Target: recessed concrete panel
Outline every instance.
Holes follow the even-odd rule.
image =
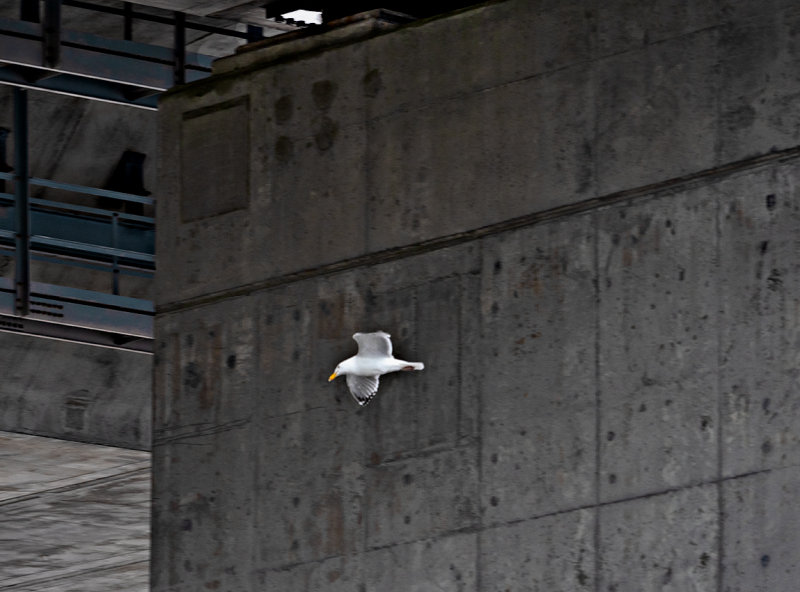
[[[716,164],[717,112],[717,32],[711,28],[691,34],[598,60],[594,65],[597,107],[597,134],[594,146],[597,168],[597,190],[600,195],[653,183],[711,167]]]
[[[184,113],[181,129],[181,220],[187,222],[246,208],[249,202],[250,154],[249,135],[249,98],[242,97],[212,106]]]
[[[511,82],[567,67],[588,60],[591,54],[591,16],[582,0],[554,3],[537,3],[515,0],[488,7],[479,7],[437,21],[417,24],[401,29],[390,35],[380,36],[366,43],[373,91],[368,95],[367,108],[371,117],[379,117],[414,106],[451,99],[464,92],[477,92]],[[437,51],[439,47],[452,47],[457,53],[457,63],[453,53]],[[508,47],[519,48],[513,59],[509,59]],[[493,30],[493,35],[486,36],[486,30]],[[414,92],[424,87],[425,93]]]
[[[720,280],[721,332],[720,384],[722,399],[723,475],[730,476],[766,468],[794,465],[800,452],[800,420],[797,413],[797,369],[799,365],[800,323],[796,312],[800,304],[800,269],[796,257],[800,232],[800,192],[796,183],[800,170],[795,163],[738,176],[716,186],[720,197]]]
[[[481,414],[482,445],[482,504],[487,523],[529,518],[557,510],[589,504],[595,502],[596,440],[595,350],[596,346],[595,290],[593,280],[594,246],[591,215],[573,218],[568,225],[559,221],[510,233],[486,242],[484,250],[482,305],[484,347],[481,362],[482,407]]]
[[[322,408],[267,419],[260,422],[257,436],[251,441],[252,455],[256,460],[254,494],[256,501],[253,513],[249,518],[259,533],[253,547],[255,566],[268,569],[349,554],[363,550],[363,532],[365,520],[362,498],[363,494],[362,440],[359,434],[362,418],[350,407],[334,411]]]
[[[154,474],[158,475],[154,485],[153,524],[153,585],[186,590],[222,585],[245,590],[253,541],[248,534],[253,524],[257,492],[255,486],[257,459],[256,454],[247,454],[261,429],[253,426],[254,399],[243,392],[256,372],[254,307],[250,301],[229,300],[183,315],[161,316],[156,325],[156,361],[154,373]],[[248,565],[231,569],[242,557],[247,557]],[[219,451],[236,452],[231,459]]]
[[[239,453],[228,456],[217,451],[247,451],[250,447],[255,429],[246,426],[222,426],[166,444],[153,446],[153,470],[157,478],[154,485],[152,513],[153,542],[152,547],[152,585],[154,589],[169,589],[185,591],[217,587],[247,590],[251,568],[251,554],[260,536],[254,529],[255,504],[257,492],[254,481],[257,466],[253,455]]]
[[[722,588],[731,592],[768,592],[794,589],[800,576],[800,551],[797,544],[797,533],[800,528],[800,509],[796,503],[800,492],[800,480],[797,469],[793,468],[774,470],[727,481],[722,485],[723,496],[722,501],[725,515],[723,549],[726,567],[722,574]]]
[[[302,563],[278,569],[269,569],[259,568],[255,570],[252,580],[254,585],[264,590],[290,590],[300,592],[349,592],[366,590],[362,572],[362,566],[363,560],[361,555],[352,555],[344,557],[337,557],[317,562]]]
[[[800,24],[800,10],[795,3],[788,6],[762,7],[757,15],[747,15],[733,19],[721,30],[719,50],[721,79],[723,91],[720,95],[720,132],[721,160],[725,162],[796,146],[800,141],[800,120],[794,99],[800,92],[800,74],[795,66],[800,56],[800,48],[796,41],[796,32]],[[733,8],[730,12],[745,11],[747,3],[731,3],[746,5]]]
[[[555,592],[587,592],[595,590],[595,559],[594,538],[596,509],[573,511],[486,529],[480,535],[481,556],[480,561],[482,590],[514,590],[523,585],[526,590],[545,590]]]
[[[646,45],[684,36],[690,33],[715,26],[719,21],[719,2],[715,0],[659,0],[646,3],[638,3],[627,0],[614,0],[597,4],[597,51],[599,55],[609,55],[638,49]],[[622,13],[625,17],[619,18]]]
[[[553,73],[490,89],[455,100],[437,103],[407,112],[402,111],[370,123],[367,167],[369,171],[369,249],[379,250],[481,226],[534,211],[547,209],[587,194],[593,187],[594,177],[589,148],[594,128],[594,98],[586,81],[590,74],[584,64]]]
[[[477,504],[478,479],[477,450],[472,446],[368,467],[365,473],[365,491],[366,539],[368,549],[389,544],[434,537],[450,532],[477,526],[480,511]]]
[[[717,475],[717,332],[716,199],[701,189],[683,194],[670,195],[598,212],[598,265],[600,337],[599,345],[600,431],[600,491],[602,500],[624,498],[706,480]]]
[[[716,485],[708,485],[613,504],[599,508],[599,542],[598,557],[600,571],[597,589],[621,592],[684,592],[688,590],[715,590],[718,573],[718,494]]]
[[[381,592],[398,588],[418,592],[456,592],[477,590],[477,579],[475,565],[477,554],[477,535],[473,533],[445,536],[406,544],[396,545],[366,553],[364,557],[364,592]]]
[[[203,433],[214,425],[243,426],[253,411],[253,400],[241,394],[256,371],[256,328],[254,302],[244,299],[233,299],[220,302],[207,308],[194,310],[185,315],[161,316],[156,324],[154,387],[156,397],[154,407],[154,441],[156,445],[173,443]]]
[[[395,357],[409,361],[418,361],[426,364],[425,369],[419,372],[397,373],[382,377],[378,398],[370,404],[377,408],[370,410],[368,425],[365,435],[367,448],[365,456],[375,462],[427,449],[457,444],[460,432],[460,412],[462,403],[460,389],[460,351],[462,344],[460,328],[462,320],[461,301],[464,296],[460,277],[452,277],[427,284],[381,294],[374,294],[370,314],[373,326],[391,332]],[[397,417],[416,418],[410,424],[395,421]]]

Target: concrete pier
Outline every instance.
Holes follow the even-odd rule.
[[[376,13],[319,36],[257,47],[217,62],[215,77],[171,92],[160,106],[161,151],[154,424],[153,590],[160,592],[210,590],[358,590],[776,591],[792,589],[800,572],[798,488],[800,455],[798,385],[800,186],[800,114],[797,110],[800,10],[791,2],[668,2],[650,5],[506,1],[400,27],[386,25]],[[391,333],[398,357],[426,362],[425,372],[386,376],[374,401],[359,413],[342,383],[325,381],[337,363],[355,352],[352,333],[380,329]]]

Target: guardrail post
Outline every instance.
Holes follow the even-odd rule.
[[[30,309],[30,219],[29,186],[28,133],[27,90],[15,87],[13,91],[14,103],[15,190],[15,213],[16,217],[15,250],[15,303],[16,313],[23,316],[28,314]]]
[[[31,22],[39,23],[40,19],[39,0],[20,0],[20,20]]]
[[[11,172],[13,169],[7,162],[7,140],[10,130],[0,126],[0,172],[5,173]],[[6,193],[6,182],[3,178],[0,182],[0,193]]]
[[[123,38],[128,41],[133,40],[133,10],[132,3],[126,1],[123,5]]]
[[[49,68],[55,68],[59,65],[60,61],[61,25],[61,0],[45,0],[45,4],[43,28],[43,65]]]
[[[185,14],[181,12],[174,12],[174,45],[173,49],[174,85],[180,85],[185,83],[186,49],[185,50],[186,40],[186,23]]]
[[[112,295],[119,295],[119,277],[120,273],[118,257],[115,253],[112,257]],[[119,221],[119,214],[114,211],[112,218],[112,246],[114,249],[118,249]]]

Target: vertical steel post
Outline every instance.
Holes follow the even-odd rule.
[[[119,279],[120,271],[118,263],[118,257],[115,253],[112,257],[112,295],[119,295]],[[119,223],[119,214],[114,211],[112,218],[112,246],[114,249],[118,249]]]
[[[174,85],[185,84],[186,50],[185,52],[186,41],[185,14],[181,12],[174,12],[174,46],[173,50],[174,68]]]
[[[133,12],[132,3],[127,1],[123,3],[123,17],[124,21],[123,26],[123,38],[129,41],[133,39]]]
[[[264,28],[248,24],[247,27],[247,42],[250,43],[260,40],[264,38],[263,29]]]
[[[61,21],[61,0],[45,0],[45,6],[43,28],[43,46],[44,66],[50,68],[54,68],[58,66],[60,61]]]
[[[10,130],[0,126],[0,172],[7,173],[14,169],[7,163],[7,140]],[[6,193],[6,182],[3,178],[0,182],[0,193]]]
[[[29,187],[28,132],[27,90],[14,87],[14,103],[15,190],[15,213],[16,217],[15,250],[15,303],[16,313],[23,316],[28,314],[30,309],[30,220]]]
[[[20,0],[20,20],[25,21],[39,23],[40,21],[39,0]]]

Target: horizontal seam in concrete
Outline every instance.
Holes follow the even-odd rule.
[[[203,437],[222,433],[247,426],[251,421],[251,417],[232,420],[222,424],[213,424],[206,428],[187,433],[164,436],[157,436],[153,438],[153,447],[158,446],[196,437]],[[191,428],[205,424],[199,423],[197,424],[190,424],[183,426],[175,426],[172,430]],[[162,433],[169,430],[160,430]]]
[[[161,315],[209,305],[224,299],[234,298],[314,278],[407,258],[463,244],[494,235],[573,215],[583,214],[599,208],[639,198],[648,198],[690,187],[695,183],[711,178],[723,178],[770,164],[779,163],[800,157],[800,145],[791,148],[706,169],[667,180],[588,199],[579,202],[520,216],[473,229],[371,253],[246,284],[202,296],[192,297],[182,301],[156,306],[156,314]]]
[[[151,472],[151,467],[144,467],[128,471],[119,473],[112,475],[75,483],[30,494],[23,495],[6,500],[0,501],[0,506],[7,506],[37,499],[51,494],[68,492],[116,481],[139,475],[145,473],[149,475]]]
[[[448,452],[456,452],[466,450],[476,447],[477,442],[471,439],[465,442],[460,442],[453,444],[444,444],[440,446],[416,450],[412,452],[401,454],[385,460],[375,463],[370,462],[365,465],[365,468],[371,468],[390,467],[395,464],[402,463],[406,461],[425,458]]]
[[[281,572],[290,570],[300,566],[316,564],[336,558],[356,555],[414,544],[462,534],[478,534],[485,530],[507,527],[538,520],[586,510],[598,509],[619,504],[647,499],[712,485],[729,482],[775,471],[781,471],[800,467],[800,465],[785,466],[746,472],[739,474],[665,489],[608,501],[572,507],[523,518],[483,525],[472,525],[445,531],[417,539],[413,539],[369,547],[353,553],[328,556],[306,561],[301,561],[265,568],[261,571]]]
[[[775,470],[783,470],[795,467],[779,467],[754,471],[706,481],[691,483],[681,486],[677,486],[627,497],[567,508],[529,517],[489,524],[484,528],[499,528],[570,513],[585,510],[595,509],[672,494],[682,491],[714,485],[746,478],[761,474],[769,473]]]

